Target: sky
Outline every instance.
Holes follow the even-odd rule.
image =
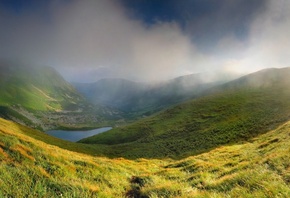
[[[125,0],[0,0],[0,60],[10,60],[21,63],[55,67],[68,81],[81,82],[93,82],[103,78],[124,78],[132,80],[152,82],[161,81],[188,74],[212,71],[223,71],[235,73],[247,73],[270,67],[290,67],[290,0],[284,0]]]

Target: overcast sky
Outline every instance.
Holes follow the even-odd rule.
[[[250,72],[269,67],[285,67],[290,66],[290,0],[285,0],[0,0],[0,59],[28,62],[32,64],[53,66],[64,75],[67,80],[72,81],[92,82],[104,77],[117,77],[140,81],[159,81],[187,74],[218,70],[224,70],[234,72]]]

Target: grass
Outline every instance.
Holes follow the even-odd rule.
[[[33,124],[29,119],[24,116],[20,114],[16,111],[12,109],[7,106],[0,106],[0,117],[7,119],[9,119],[9,116],[11,116],[22,121],[23,122],[27,125],[33,125]]]
[[[192,156],[179,160],[173,160],[168,158],[160,159],[141,159],[130,160],[122,158],[110,158],[91,155],[102,151],[89,149],[84,144],[70,143],[52,138],[48,140],[46,135],[41,132],[4,120],[0,118],[0,197],[135,197],[290,197],[290,122],[287,122],[279,127],[242,144],[237,144],[229,146],[222,146],[200,155]],[[58,146],[51,145],[52,141],[59,142]]]
[[[83,142],[100,143],[96,144],[71,143],[49,136],[41,132],[0,118],[0,197],[141,197],[145,198],[164,197],[290,197],[290,101],[290,92],[288,88],[289,78],[284,78],[285,82],[281,84],[277,79],[271,85],[255,87],[230,88],[178,106],[164,111],[159,114],[137,122],[85,140]]]
[[[270,129],[283,123],[290,117],[290,90],[280,87],[257,88],[247,88],[236,90],[229,90],[214,94],[182,104],[170,109],[164,111],[156,115],[139,121],[132,124],[114,129],[105,133],[81,140],[82,143],[109,145],[115,151],[107,154],[113,156],[121,156],[133,159],[138,157],[155,158],[162,158],[167,157],[176,158],[180,158],[201,153],[222,145],[245,141],[262,133],[264,133]]]
[[[0,65],[0,116],[24,124],[31,127],[40,129],[65,128],[73,128],[77,129],[82,128],[91,128],[110,124],[110,121],[118,119],[120,113],[111,109],[96,105],[92,105],[81,95],[76,91],[74,87],[64,80],[53,68],[47,67],[39,67],[33,66],[29,67],[11,66]]]
[[[1,161],[0,166],[0,196],[3,197],[99,197],[119,197],[126,192],[126,188],[130,188],[130,184],[128,178],[141,172],[147,172],[143,164],[148,168],[155,170],[150,166],[156,166],[150,164],[145,160],[136,162],[123,159],[110,159],[102,157],[94,157],[87,154],[82,154],[78,152],[89,152],[86,147],[79,150],[77,147],[83,146],[75,144],[68,149],[72,150],[76,149],[76,151],[69,151],[34,139],[43,135],[43,133],[32,130],[33,135],[28,136],[27,133],[31,129],[1,119],[0,132],[0,157]],[[64,143],[62,147],[66,147]],[[156,162],[157,164],[162,162]]]
[[[3,106],[20,105],[27,109],[38,110],[42,111],[51,110],[50,108],[60,110],[64,107],[61,104],[61,102],[68,98],[65,94],[70,95],[74,95],[76,102],[80,97],[75,92],[70,85],[51,68],[45,67],[39,68],[29,67],[24,69],[20,67],[15,67],[10,68],[6,69],[1,68],[1,81],[0,92],[1,90],[0,104]]]

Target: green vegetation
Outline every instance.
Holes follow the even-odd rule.
[[[21,66],[0,64],[0,117],[13,120],[31,127],[45,130],[55,128],[73,128],[77,129],[84,128],[93,128],[109,124],[111,120],[118,119],[119,112],[112,109],[90,104],[83,96],[78,93],[72,85],[67,82],[51,67]]]
[[[89,155],[91,151],[85,145],[65,142],[51,137],[51,141],[41,132],[36,131],[11,122],[0,119],[0,197],[106,197],[169,197],[218,197],[290,197],[290,133],[290,121],[275,129],[257,137],[246,143],[229,146],[224,146],[214,149],[209,152],[179,160],[163,159],[143,159],[129,160],[122,158],[111,159]],[[59,142],[59,147],[48,144],[38,139],[53,143],[49,141]],[[103,151],[95,149],[95,153]]]
[[[9,119],[9,116],[11,116],[22,121],[23,122],[27,125],[33,125],[33,124],[29,119],[24,116],[20,114],[16,111],[12,109],[7,106],[0,106],[0,117],[7,119]]]
[[[94,136],[80,141],[84,143],[89,143],[109,145],[113,148],[114,152],[109,154],[115,156],[123,156],[131,158],[142,157],[182,157],[200,153],[219,146],[245,140],[265,132],[270,128],[286,121],[290,115],[290,91],[286,91],[282,94],[281,90],[269,88],[263,89],[247,89],[235,91],[229,91],[195,100],[164,111],[156,116],[151,117],[137,122],[127,126],[117,128],[105,133]]]
[[[208,91],[206,96],[168,109],[156,115],[93,137],[81,141],[89,144],[68,142],[49,136],[42,132],[0,118],[0,197],[125,197],[131,198],[178,197],[290,197],[290,99],[290,91],[287,87],[290,83],[290,68],[279,70],[267,70],[250,75]],[[4,107],[0,108],[3,118],[7,113],[28,122],[23,116],[13,109]],[[72,114],[64,114],[65,117]]]
[[[132,159],[140,157],[153,158],[162,158],[166,157],[177,158],[185,157],[201,153],[225,144],[230,144],[245,141],[285,122],[290,118],[290,91],[288,87],[290,83],[290,68],[271,71],[273,70],[267,70],[250,75],[216,88],[215,91],[207,96],[185,103],[164,111],[155,116],[144,119],[127,126],[116,128],[110,131],[91,137],[79,141],[84,143],[110,145],[112,152],[109,149],[107,155],[127,157]]]
[[[4,106],[19,105],[27,109],[38,110],[60,110],[64,109],[69,110],[69,108],[78,108],[76,104],[77,103],[83,102],[81,96],[77,94],[73,87],[62,78],[53,68],[47,67],[29,67],[13,66],[9,67],[5,65],[5,67],[0,67],[1,72],[0,85],[0,89],[1,95],[0,100],[0,104]]]

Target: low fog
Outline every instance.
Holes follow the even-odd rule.
[[[215,24],[216,30],[226,28],[229,20],[224,17],[230,15],[232,6],[230,2],[225,0],[224,7],[220,12],[208,17],[200,17],[200,21],[191,19],[182,24],[175,20],[167,21],[157,21],[153,24],[147,24],[133,14],[131,10],[119,1],[96,1],[90,0],[76,1],[50,1],[36,11],[28,9],[20,12],[11,11],[0,6],[0,59],[28,62],[37,65],[45,65],[55,67],[67,80],[77,82],[92,82],[102,78],[126,78],[131,80],[152,82],[164,80],[187,74],[214,71],[225,71],[235,73],[247,73],[270,67],[285,67],[290,66],[290,58],[289,53],[290,49],[290,0],[265,0],[261,6],[250,16],[246,24],[240,24],[245,26],[246,32],[242,39],[230,30],[226,33],[214,32],[204,32],[203,41],[209,40],[205,48],[196,35],[203,35],[203,28]],[[215,34],[219,34],[215,42],[210,43]],[[241,21],[234,20],[234,26]]]

